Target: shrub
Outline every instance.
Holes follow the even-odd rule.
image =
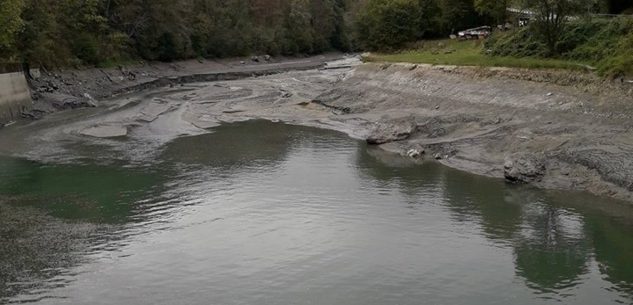
[[[581,62],[596,66],[600,74],[607,76],[633,75],[633,19],[627,18],[617,18],[615,19],[581,19],[570,23],[566,26],[566,30],[561,36],[556,46],[560,53],[559,58]],[[486,43],[486,49],[489,54],[500,56],[529,57],[538,57],[543,58],[548,57],[549,53],[545,44],[541,42],[531,27],[527,27],[504,33],[495,33]]]
[[[359,38],[364,47],[375,50],[378,49],[392,49],[400,47],[409,42],[414,41],[421,36],[420,25],[421,8],[418,0],[370,0],[365,10],[359,14],[357,22],[357,27]]]

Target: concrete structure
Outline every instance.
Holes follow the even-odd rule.
[[[0,74],[0,126],[19,118],[22,112],[30,110],[32,106],[32,103],[29,89],[26,78],[23,72],[14,72],[10,73],[4,73]]]

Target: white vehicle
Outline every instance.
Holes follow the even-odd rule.
[[[492,32],[492,28],[489,26],[483,26],[481,27],[473,28],[458,32],[458,37],[462,39],[475,39],[481,37],[488,37]]]

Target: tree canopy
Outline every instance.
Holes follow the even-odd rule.
[[[506,6],[524,5],[539,13],[536,25],[539,34],[550,48],[552,54],[556,54],[556,43],[565,25],[566,16],[587,9],[587,2],[605,12],[620,12],[630,6],[629,0],[375,0],[98,0],[0,0],[0,61],[23,62],[33,65],[56,66],[101,65],[134,59],[169,61],[197,57],[221,57],[246,55],[254,53],[281,54],[313,54],[329,50],[396,49],[419,39],[443,37],[469,27],[502,23],[506,17]]]

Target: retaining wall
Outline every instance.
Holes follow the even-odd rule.
[[[16,119],[20,117],[21,113],[30,110],[32,106],[32,103],[29,89],[24,72],[13,72],[11,73],[4,73],[0,74],[0,126]]]

